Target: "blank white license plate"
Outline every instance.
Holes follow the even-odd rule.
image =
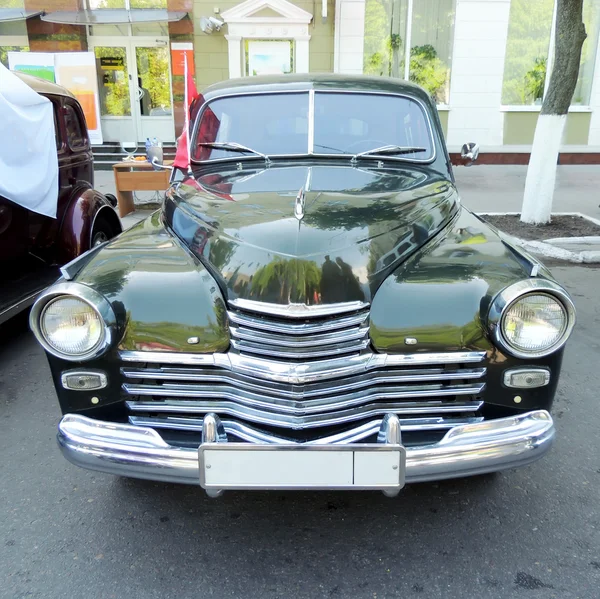
[[[381,445],[357,444],[341,446],[282,446],[235,443],[213,443],[199,446],[200,486],[209,489],[398,489],[404,486],[406,455],[405,448],[399,445]]]

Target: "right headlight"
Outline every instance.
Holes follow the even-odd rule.
[[[58,283],[41,294],[31,310],[30,321],[31,327],[39,342],[50,353],[68,361],[83,361],[99,357],[110,347],[114,339],[116,330],[116,319],[110,303],[100,294],[91,288],[75,283]]]
[[[537,358],[545,356],[559,349],[567,340],[575,323],[575,311],[572,301],[566,292],[553,282],[536,279],[530,279],[511,286],[500,293],[495,299],[490,310],[489,323],[496,342],[500,347],[516,357],[525,358]]]

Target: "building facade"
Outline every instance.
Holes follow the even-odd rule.
[[[179,0],[0,0],[0,61],[8,65],[9,52],[55,53],[88,51],[95,54],[102,136],[106,142],[142,141],[149,136],[172,142],[181,129],[183,118],[183,77],[181,58],[185,54],[199,89],[222,79],[274,72],[332,72],[396,77],[412,80],[426,88],[436,101],[450,150],[455,151],[464,141],[478,141],[484,153],[511,156],[507,161],[526,162],[553,61],[555,0]],[[562,152],[580,156],[579,162],[600,162],[600,0],[584,0],[584,20],[588,36],[583,46],[579,77],[563,140]]]

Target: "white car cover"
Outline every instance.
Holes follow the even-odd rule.
[[[0,195],[13,202],[29,210],[51,217],[56,218],[58,195],[58,161],[56,148],[54,119],[52,103],[46,98],[38,94],[0,63]]]

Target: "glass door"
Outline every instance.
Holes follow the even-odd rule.
[[[132,40],[135,59],[136,73],[135,86],[136,108],[139,115],[139,141],[144,141],[148,138],[156,138],[164,142],[170,142],[175,141],[169,53],[169,47],[166,41],[155,40],[145,41]]]
[[[104,140],[131,143],[137,142],[136,114],[133,108],[133,90],[131,84],[130,54],[127,39],[119,38],[115,41],[108,38],[99,38],[97,44],[90,38],[90,50],[95,53],[98,79],[98,87],[100,99],[101,126]]]
[[[103,138],[108,141],[139,145],[142,149],[146,138],[156,138],[163,142],[174,142],[175,138],[168,39],[144,38],[129,36],[118,37],[90,36],[88,40],[90,50],[95,53],[97,68]]]

